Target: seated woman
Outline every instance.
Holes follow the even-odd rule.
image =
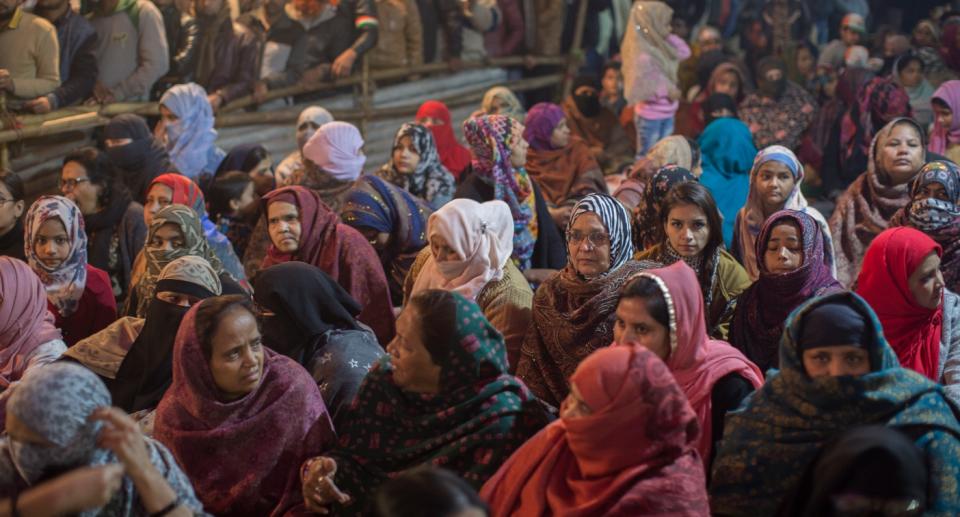
[[[256,184],[247,173],[235,170],[227,172],[215,178],[207,193],[210,220],[215,223],[217,230],[228,239],[237,257],[242,257],[247,247],[254,229],[254,224],[261,216],[259,198],[256,192]]]
[[[621,182],[612,195],[626,206],[629,210],[634,211],[643,203],[644,194],[651,179],[660,169],[672,165],[692,173],[695,180],[702,172],[701,165],[700,148],[694,140],[678,135],[670,135],[661,140],[648,152],[646,156],[636,161],[626,173],[627,177]]]
[[[87,263],[87,241],[81,212],[73,202],[62,196],[42,196],[33,203],[26,216],[25,243],[28,264],[41,280],[47,293],[48,307],[55,318],[55,326],[62,331],[64,340],[68,347],[101,330],[117,318],[117,308],[110,279],[106,272]]]
[[[764,372],[772,368],[779,368],[779,345],[787,316],[797,307],[811,298],[843,289],[833,276],[825,262],[823,230],[819,222],[806,213],[792,210],[782,210],[771,215],[763,225],[756,240],[754,256],[760,277],[739,295],[730,328],[730,343],[742,352]]]
[[[24,251],[24,234],[22,217],[26,209],[24,184],[19,175],[10,170],[0,169],[0,199],[4,200],[0,208],[0,256],[7,256],[22,260],[27,260]]]
[[[298,186],[276,189],[262,199],[265,217],[272,243],[260,269],[280,263],[297,260],[316,266],[334,278],[363,308],[358,319],[373,328],[380,343],[388,343],[394,335],[394,317],[386,275],[374,249],[362,234],[341,222],[339,216],[326,205],[315,191]]]
[[[623,284],[634,274],[658,264],[630,261],[633,251],[629,215],[619,202],[607,195],[591,194],[584,198],[574,207],[567,229],[568,248],[570,259],[565,269],[553,275],[536,290],[533,303],[532,325],[523,342],[516,373],[538,397],[556,407],[566,398],[569,388],[567,381],[578,365],[590,352],[612,342],[615,301]]]
[[[283,159],[277,166],[274,173],[275,184],[277,188],[291,185],[293,177],[301,173],[304,166],[303,148],[316,131],[323,125],[334,120],[333,116],[325,108],[318,106],[310,106],[299,113],[296,125],[296,142],[297,148]]]
[[[900,367],[871,308],[861,297],[849,292],[840,292],[809,300],[789,316],[781,345],[781,366],[739,411],[727,415],[725,433],[715,460],[710,487],[711,511],[716,515],[774,515],[785,496],[795,489],[808,465],[813,461],[826,443],[852,426],[883,425],[906,432],[922,451],[929,481],[927,515],[956,515],[960,510],[960,497],[955,486],[960,470],[960,426],[942,388],[917,373]]]
[[[441,289],[454,291],[477,303],[486,318],[502,335],[505,343],[510,371],[515,372],[519,358],[521,346],[530,324],[533,291],[511,259],[513,223],[508,206],[503,201],[490,201],[482,204],[468,199],[455,199],[430,216],[427,231],[429,247],[420,252],[404,283],[404,302],[409,301],[410,297],[428,289]]]
[[[940,85],[933,94],[930,102],[934,116],[934,125],[931,131],[928,151],[941,155],[955,162],[960,158],[960,115],[955,111],[960,108],[960,80],[949,80]]]
[[[529,144],[525,166],[529,175],[540,188],[554,221],[559,225],[565,224],[571,207],[586,194],[608,192],[603,173],[584,141],[571,135],[565,119],[566,115],[560,106],[550,103],[538,103],[531,108],[525,119],[523,137]]]
[[[698,137],[709,123],[711,116],[711,110],[707,109],[711,97],[715,95],[727,95],[733,101],[734,113],[737,105],[742,102],[746,96],[749,85],[749,80],[744,74],[740,67],[732,62],[727,61],[719,64],[711,71],[705,88],[699,91],[691,103],[688,113],[688,118],[685,125],[685,135],[694,138]]]
[[[192,82],[173,86],[162,95],[159,101],[161,121],[155,132],[165,136],[165,145],[171,161],[179,172],[191,180],[204,183],[213,177],[225,155],[224,151],[216,146],[217,132],[214,128],[215,120],[207,94],[202,86]]]
[[[464,124],[464,133],[473,153],[474,157],[470,170],[463,175],[455,197],[472,199],[479,202],[501,200],[508,204],[514,219],[513,258],[519,269],[524,272],[528,279],[538,283],[544,281],[549,272],[541,271],[561,269],[566,260],[562,237],[557,226],[553,221],[539,187],[529,176],[524,168],[526,161],[527,143],[522,137],[524,129],[521,123],[504,115],[492,115],[469,119]],[[526,273],[529,269],[542,270],[534,273]]]
[[[162,143],[155,138],[143,117],[135,114],[122,114],[111,118],[109,123],[104,127],[104,137],[105,151],[111,162],[118,170],[117,178],[123,182],[135,201],[139,202],[145,199],[148,187],[154,178],[163,173],[177,171]]]
[[[158,406],[154,431],[156,439],[168,447],[193,484],[205,511],[218,515],[281,515],[300,506],[303,500],[297,480],[298,467],[305,459],[328,449],[334,443],[334,432],[318,388],[306,371],[293,361],[263,346],[252,304],[240,295],[210,298],[192,307],[180,325],[173,351],[173,382]],[[238,453],[242,451],[257,452],[253,455]]]
[[[244,143],[234,147],[229,151],[216,172],[216,178],[222,177],[223,175],[232,171],[238,171],[246,174],[255,185],[255,192],[259,197],[276,188],[273,167],[273,162],[269,153],[263,145],[258,143]]]
[[[111,406],[110,394],[96,375],[79,365],[68,363],[54,363],[34,372],[20,383],[7,403],[6,434],[0,441],[0,497],[12,497],[11,506],[28,514],[17,502],[25,487],[37,485],[66,472],[74,472],[83,468],[121,463],[125,474],[102,506],[78,514],[127,517],[147,515],[164,515],[180,517],[203,514],[204,510],[189,481],[168,449],[158,442],[143,436],[129,417]],[[47,501],[44,514],[50,513],[65,498],[76,494],[58,494]]]
[[[703,297],[708,335],[717,339],[727,340],[730,321],[733,315],[733,300],[750,285],[749,277],[741,265],[723,249],[720,214],[710,193],[703,185],[693,182],[683,182],[673,186],[660,204],[659,223],[663,229],[663,240],[658,244],[637,253],[634,260],[648,260],[667,265],[683,260],[696,272]]]
[[[897,356],[902,367],[917,371],[933,381],[942,384],[947,395],[953,402],[960,402],[960,296],[945,288],[939,268],[942,247],[917,229],[901,227],[886,230],[877,236],[868,248],[857,283],[856,292],[870,304],[882,324],[884,336]]]
[[[426,233],[427,221],[433,211],[425,202],[406,191],[376,176],[362,176],[347,195],[345,203],[339,214],[343,222],[363,234],[378,253],[382,267],[387,276],[393,306],[400,307],[403,301],[403,283],[417,255],[427,244]]]
[[[548,423],[550,415],[523,383],[507,373],[507,359],[501,335],[489,324],[477,305],[455,292],[430,290],[414,295],[398,319],[398,337],[388,346],[389,355],[372,367],[343,420],[347,424],[338,431],[338,445],[324,455],[307,461],[302,468],[303,493],[309,510],[319,513],[329,509],[340,515],[362,512],[379,486],[401,472],[422,465],[444,466],[478,489],[516,449]]]
[[[485,93],[481,102],[481,109],[473,116],[494,115],[500,115],[507,116],[519,123],[523,123],[526,114],[523,106],[519,99],[514,92],[505,87],[498,86],[488,89]]]
[[[118,300],[125,300],[127,288],[130,284],[134,260],[143,248],[147,232],[142,205],[134,200],[124,184],[114,176],[114,169],[106,154],[92,147],[85,147],[68,154],[64,160],[60,175],[60,193],[77,205],[83,215],[85,230],[89,239],[87,248],[88,262],[93,266],[106,272],[109,276],[112,292]]]
[[[708,339],[703,315],[704,307],[694,271],[684,263],[679,262],[664,268],[648,270],[637,274],[623,287],[616,310],[616,322],[614,328],[614,342],[621,345],[637,343],[652,351],[665,362],[685,394],[699,421],[700,433],[694,444],[708,472],[717,444],[723,436],[726,413],[736,409],[747,396],[763,384],[763,376],[759,369],[740,352],[725,342]]]
[[[746,205],[738,211],[733,234],[731,253],[745,268],[753,282],[761,276],[755,242],[762,226],[769,216],[782,210],[791,210],[805,213],[816,221],[822,228],[820,234],[824,241],[822,248],[825,263],[831,270],[832,274],[836,274],[835,270],[833,245],[826,219],[813,207],[809,206],[800,188],[804,177],[803,166],[791,150],[781,146],[774,145],[763,149],[757,153],[750,175],[750,186]]]
[[[731,247],[737,214],[746,203],[750,188],[750,169],[757,153],[749,128],[741,121],[731,118],[725,118],[712,121],[698,139],[702,152],[703,172],[699,180],[710,192],[716,203],[723,220],[722,229],[722,241],[727,247]]]
[[[463,171],[470,166],[471,158],[470,151],[457,141],[452,125],[450,111],[444,103],[436,100],[428,100],[419,107],[416,116],[416,122],[428,128],[434,137],[440,161],[447,170],[458,180]]]
[[[642,251],[661,243],[664,239],[663,226],[660,222],[660,207],[663,200],[674,185],[681,183],[698,181],[696,175],[686,168],[678,165],[667,164],[661,167],[648,179],[645,187],[640,194],[639,202],[634,210],[632,224],[633,238],[635,250]]]
[[[377,171],[376,175],[410,193],[430,206],[432,210],[436,210],[452,199],[456,188],[456,180],[440,161],[433,135],[427,127],[416,123],[405,123],[399,129],[394,140],[390,162],[384,165]]]
[[[857,178],[837,200],[835,210],[829,221],[830,228],[836,252],[837,279],[843,286],[850,286],[858,276],[863,255],[874,237],[889,226],[889,220],[910,201],[909,184],[926,161],[924,130],[910,118],[896,118],[876,133],[868,155],[869,160],[867,170]]]
[[[340,427],[345,423],[339,419],[353,400],[367,371],[383,356],[383,351],[371,329],[355,320],[362,307],[333,279],[316,267],[300,262],[289,262],[265,268],[255,279],[255,300],[261,311],[259,316],[263,340],[270,349],[293,359],[310,371],[319,388],[336,427]]]

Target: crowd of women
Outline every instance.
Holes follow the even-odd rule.
[[[80,148],[63,158],[58,195],[42,195],[28,206],[22,181],[13,171],[0,172],[0,419],[0,514],[19,515],[429,515],[958,515],[960,506],[960,167],[953,161],[960,147],[960,80],[950,80],[956,54],[929,53],[929,38],[958,34],[960,15],[918,23],[912,44],[876,59],[860,56],[865,20],[854,12],[843,18],[840,38],[823,49],[781,33],[795,2],[771,2],[768,32],[744,28],[741,54],[711,43],[720,32],[707,26],[688,43],[668,28],[677,20],[666,3],[639,0],[632,5],[619,61],[604,68],[603,77],[579,76],[564,102],[527,104],[507,88],[494,88],[461,126],[442,102],[428,101],[397,131],[389,161],[376,169],[367,163],[361,131],[316,105],[302,111],[296,125],[296,150],[278,163],[257,143],[219,150],[206,92],[196,84],[172,86],[161,98],[159,139],[139,115],[116,116],[104,129],[102,146]],[[701,84],[682,85],[690,59]],[[929,81],[942,81],[926,98],[916,90]]]

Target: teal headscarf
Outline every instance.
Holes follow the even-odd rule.
[[[912,371],[902,368],[883,335],[881,324],[867,303],[855,293],[843,291],[808,301],[788,316],[780,348],[780,371],[772,370],[764,386],[749,397],[737,411],[729,413],[725,422],[725,433],[714,462],[710,495],[712,512],[725,515],[774,515],[781,502],[794,488],[825,442],[853,427],[872,424],[906,428],[924,454],[929,470],[928,505],[926,515],[960,515],[960,430],[955,409],[948,401],[941,386]],[[864,375],[813,379],[806,374],[798,347],[804,319],[812,309],[831,302],[849,304],[866,319],[872,335],[864,345],[869,355],[871,371]]]
[[[716,119],[708,125],[698,140],[702,155],[702,174],[699,182],[709,189],[723,218],[723,233],[725,246],[730,249],[737,212],[745,205],[749,191],[750,173],[754,158],[757,153],[749,128],[740,120],[732,118]]]

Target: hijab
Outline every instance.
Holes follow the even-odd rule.
[[[77,310],[79,302],[85,290],[87,277],[87,238],[84,228],[84,219],[78,207],[67,198],[60,196],[42,196],[31,205],[25,220],[25,238],[24,249],[28,263],[43,283],[50,303],[62,317],[67,318]],[[62,224],[68,240],[69,248],[63,261],[55,267],[45,265],[36,251],[36,241],[41,225],[49,219],[58,219]]]
[[[932,97],[945,103],[954,114],[950,128],[944,128],[936,118],[930,135],[928,150],[934,153],[944,155],[949,147],[960,142],[960,80],[951,80],[943,83],[937,88]]]
[[[146,122],[141,116],[127,113],[113,117],[104,129],[104,138],[115,140],[129,138],[132,142],[119,146],[107,146],[105,151],[113,164],[122,170],[121,178],[132,196],[140,203],[146,198],[148,184],[156,177],[165,172],[176,171],[164,146],[154,138]]]
[[[434,100],[428,100],[421,105],[416,114],[416,120],[420,121],[426,118],[438,119],[442,124],[430,126],[430,130],[434,137],[440,159],[443,165],[455,178],[459,178],[461,172],[470,164],[471,158],[469,150],[458,142],[454,133],[449,109],[444,103]]]
[[[714,95],[717,95],[716,86],[722,76],[728,73],[734,73],[737,77],[739,84],[739,88],[736,98],[732,98],[734,106],[733,112],[736,113],[735,106],[743,100],[750,86],[749,80],[739,66],[729,61],[725,61],[718,64],[710,73],[704,92],[708,98]],[[708,110],[704,109],[704,116],[710,115]]]
[[[536,104],[529,110],[524,121],[524,128],[523,137],[529,144],[531,149],[539,151],[547,151],[556,149],[551,142],[551,137],[553,132],[560,122],[564,120],[565,115],[561,107],[553,103],[547,103],[545,102]]]
[[[654,175],[647,180],[647,184],[641,195],[633,223],[634,246],[636,250],[644,250],[664,242],[665,237],[660,215],[662,201],[673,186],[685,182],[698,180],[688,169],[678,165],[663,165]]]
[[[396,168],[393,158],[378,171],[377,175],[412,194],[428,203],[433,210],[442,206],[452,198],[456,187],[456,181],[454,177],[442,164],[435,144],[433,135],[425,126],[414,123],[406,123],[401,126],[394,139],[393,150],[399,149],[402,138],[410,138],[413,148],[419,157],[419,161],[414,171],[408,174],[402,173]]]
[[[228,152],[218,168],[217,174],[220,175],[230,171],[239,171],[249,173],[253,171],[245,169],[245,164],[251,156],[258,152],[266,156],[266,150],[264,146],[258,143],[244,143],[234,147]]]
[[[414,283],[411,295],[430,289],[442,289],[456,292],[468,299],[475,301],[479,294],[487,284],[501,280],[512,252],[513,236],[513,224],[507,204],[497,200],[481,203],[465,198],[458,198],[445,205],[430,216],[428,223],[428,239],[439,236],[464,260],[439,262],[432,256],[424,265]]]
[[[603,276],[617,270],[633,256],[634,251],[629,213],[619,201],[606,194],[591,194],[581,199],[573,208],[567,226],[567,232],[571,231],[576,220],[585,213],[592,213],[598,216],[607,232],[610,242],[610,268],[600,276]],[[572,263],[567,266],[573,268]]]
[[[841,290],[842,286],[834,278],[826,261],[824,231],[819,222],[806,212],[786,209],[772,214],[763,225],[754,243],[753,265],[759,273],[757,280],[739,296],[730,329],[731,343],[740,350],[764,372],[779,366],[778,353],[785,319],[794,309],[810,298],[832,291]],[[794,271],[778,274],[768,271],[764,258],[773,229],[783,223],[792,223],[798,227],[803,256],[802,264]]]
[[[943,249],[942,259],[940,268],[947,288],[954,292],[960,291],[960,167],[948,160],[937,160],[925,164],[911,184],[911,202],[902,210],[906,213],[904,224],[920,230],[935,240]],[[933,182],[942,185],[949,201],[932,198],[915,201],[913,200],[923,188]],[[904,219],[895,215],[890,224],[895,220]]]
[[[358,129],[350,123],[334,121],[325,124],[316,130],[304,146],[302,151],[303,157],[310,160],[332,178],[341,181],[354,181],[362,174],[366,158],[362,151],[364,141]]]
[[[199,180],[202,173],[214,173],[224,157],[224,152],[216,147],[217,132],[214,128],[214,116],[204,88],[196,83],[187,83],[173,86],[163,94],[159,103],[177,116],[178,120],[165,122],[166,148],[173,163],[182,174],[193,180]]]
[[[219,515],[281,514],[303,503],[298,468],[306,459],[327,449],[334,442],[334,432],[318,388],[307,372],[292,360],[264,347],[260,383],[249,393],[236,400],[224,401],[215,381],[197,333],[196,321],[198,309],[209,300],[192,307],[183,320],[176,335],[173,353],[173,381],[157,408],[154,437],[169,448],[192,482],[206,511]]]
[[[742,121],[731,118],[716,120],[709,124],[698,140],[702,154],[703,171],[699,181],[709,189],[723,218],[723,232],[725,244],[729,247],[732,240],[737,212],[745,205],[749,191],[751,165],[757,153],[750,130]]]
[[[570,379],[593,412],[585,416],[563,418],[554,421],[517,450],[484,485],[480,495],[489,504],[492,515],[554,515],[562,517],[596,515],[658,515],[697,516],[709,514],[702,463],[695,447],[699,428],[696,416],[669,370],[655,354],[639,345],[602,348],[593,353],[580,364]]]
[[[327,123],[334,121],[334,117],[329,111],[322,107],[318,106],[310,106],[303,110],[298,116],[296,130],[296,139],[299,149],[302,149],[309,139],[316,131],[316,129],[311,129],[303,124],[310,122],[319,128]]]
[[[912,116],[909,96],[904,88],[889,77],[877,77],[867,82],[857,93],[856,98],[841,121],[840,143],[844,158],[849,159],[857,148],[866,154],[878,130],[894,119]]]
[[[523,137],[530,143],[525,166],[530,176],[539,186],[546,201],[558,205],[580,196],[586,191],[606,191],[599,165],[584,141],[572,135],[568,144],[560,148],[554,148],[550,142],[553,131],[567,116],[559,105],[548,103],[538,103],[531,108],[526,117]],[[588,186],[584,176],[589,174],[594,177]]]
[[[939,381],[940,359],[940,345],[943,323],[943,299],[937,309],[929,309],[918,305],[909,285],[909,278],[930,253],[942,254],[942,247],[921,231],[911,228],[899,227],[885,230],[874,239],[867,250],[857,282],[856,292],[867,301],[876,313],[883,327],[883,333],[903,367],[919,372],[935,382]]]
[[[481,110],[484,114],[491,115],[500,115],[507,116],[519,123],[523,122],[525,116],[525,112],[521,102],[515,94],[509,88],[498,86],[489,89],[484,94],[481,105]],[[498,113],[494,113],[493,101],[500,101],[502,105]]]
[[[629,104],[647,102],[655,96],[660,85],[657,81],[650,80],[651,77],[662,76],[671,84],[676,84],[679,64],[679,56],[677,51],[668,41],[673,13],[673,9],[663,2],[639,1],[633,4],[628,22],[628,28],[625,32],[621,45],[622,68],[624,81],[624,96]]]
[[[0,341],[3,345],[0,351],[0,389],[4,390],[19,379],[19,372],[23,371],[32,354],[41,346],[51,341],[62,339],[61,332],[54,326],[54,316],[47,309],[47,298],[43,283],[25,262],[13,258],[0,256],[0,337]]]

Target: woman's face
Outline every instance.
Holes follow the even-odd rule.
[[[615,313],[614,342],[619,345],[625,345],[631,343],[637,343],[652,351],[662,360],[666,360],[670,355],[669,329],[656,320],[648,311],[646,298],[638,297],[623,297],[619,302]]]
[[[431,252],[434,258],[437,262],[458,261],[462,261],[466,258],[459,255],[460,254],[450,246],[446,239],[439,235],[430,236],[430,241]]]
[[[609,68],[605,70],[602,80],[602,86],[603,94],[610,97],[614,97],[619,96],[622,89],[622,79],[621,72],[614,68]]]
[[[194,305],[200,301],[200,298],[192,295],[170,291],[161,291],[156,294],[156,298],[172,305],[188,308]]]
[[[804,367],[808,375],[812,378],[836,377],[845,376],[860,376],[869,373],[870,368],[868,352],[857,345],[840,345],[807,349],[803,353],[802,358]]]
[[[504,112],[509,109],[509,103],[502,99],[498,96],[494,96],[491,103],[487,114],[490,115],[502,114]]]
[[[6,235],[16,224],[24,212],[25,204],[23,200],[14,200],[12,194],[2,182],[0,182],[0,235]]]
[[[440,384],[440,366],[434,363],[432,358],[423,343],[420,314],[416,307],[408,305],[401,313],[397,321],[395,338],[388,344],[387,351],[391,355],[393,367],[393,380],[402,389],[415,393],[434,394],[439,392]]]
[[[918,25],[912,33],[916,46],[921,47],[936,47],[936,38],[930,28],[924,25]]]
[[[931,103],[932,109],[934,112],[936,122],[943,128],[948,129],[952,127],[952,110],[948,107],[938,103]]]
[[[920,201],[931,198],[943,201],[952,202],[952,201],[949,197],[945,186],[937,182],[932,182],[920,187],[912,199],[915,201]]]
[[[184,248],[185,242],[180,227],[173,223],[165,223],[157,229],[148,245],[152,249],[168,252]]]
[[[212,376],[217,387],[227,401],[239,399],[256,389],[260,382],[263,371],[264,355],[261,338],[256,319],[248,310],[242,307],[234,307],[222,316],[213,335],[210,345],[211,353],[209,364]]]
[[[91,215],[100,210],[98,198],[102,187],[93,184],[85,168],[79,163],[72,161],[65,164],[61,170],[60,187],[61,194],[76,204],[83,215]]]
[[[740,82],[738,74],[729,70],[721,74],[719,74],[714,84],[713,93],[725,94],[736,100],[740,89]]]
[[[412,137],[408,136],[402,137],[393,151],[393,163],[399,173],[404,174],[413,174],[420,162],[421,157],[414,146]]]
[[[782,209],[788,197],[793,190],[795,185],[794,175],[786,164],[771,159],[760,166],[756,177],[757,189],[765,215],[770,215]]]
[[[152,220],[156,213],[163,208],[172,204],[173,200],[173,189],[161,183],[155,183],[150,188],[147,193],[144,209],[144,219],[148,228],[152,224]]]
[[[34,237],[34,251],[39,261],[45,266],[52,269],[58,267],[67,259],[70,252],[71,242],[64,225],[59,217],[51,217],[43,222],[38,229]]]
[[[917,60],[910,60],[906,66],[899,70],[900,80],[904,87],[912,88],[918,86],[922,81],[923,77],[921,65]]]
[[[707,216],[699,206],[691,204],[680,204],[670,209],[665,226],[665,233],[670,244],[677,253],[684,257],[695,257],[702,253],[709,241],[710,235],[710,230]]]
[[[813,55],[809,49],[801,46],[797,52],[796,61],[797,70],[802,76],[807,77],[811,76],[815,73],[816,65]]]
[[[550,141],[551,146],[555,149],[565,148],[570,143],[570,131],[564,118],[556,125],[551,134]]]
[[[763,259],[766,269],[772,274],[782,274],[791,272],[801,267],[804,261],[803,249],[800,229],[794,222],[782,222],[774,227],[771,232]]]
[[[281,201],[276,201],[269,204],[267,208],[268,230],[272,243],[281,253],[292,254],[299,249],[302,228],[297,205]]]
[[[591,415],[593,411],[583,399],[576,384],[572,382],[570,384],[570,391],[561,405],[560,412],[560,417],[565,420],[576,419]]]
[[[523,129],[520,125],[511,138],[511,143],[509,148],[511,153],[510,160],[511,165],[516,168],[523,167],[526,163],[528,144],[526,140],[522,137]]]
[[[908,284],[915,301],[922,307],[933,310],[937,309],[941,304],[943,298],[944,282],[939,268],[941,261],[940,257],[935,252],[931,252],[914,271],[908,279]]]
[[[611,265],[611,244],[609,235],[599,216],[591,212],[585,212],[576,219],[567,234],[568,250],[570,261],[577,273],[589,280],[607,272]]]
[[[882,139],[879,151],[880,170],[884,171],[888,176],[893,186],[904,184],[909,182],[923,165],[924,155],[921,138],[914,126],[910,124],[898,124]]]

